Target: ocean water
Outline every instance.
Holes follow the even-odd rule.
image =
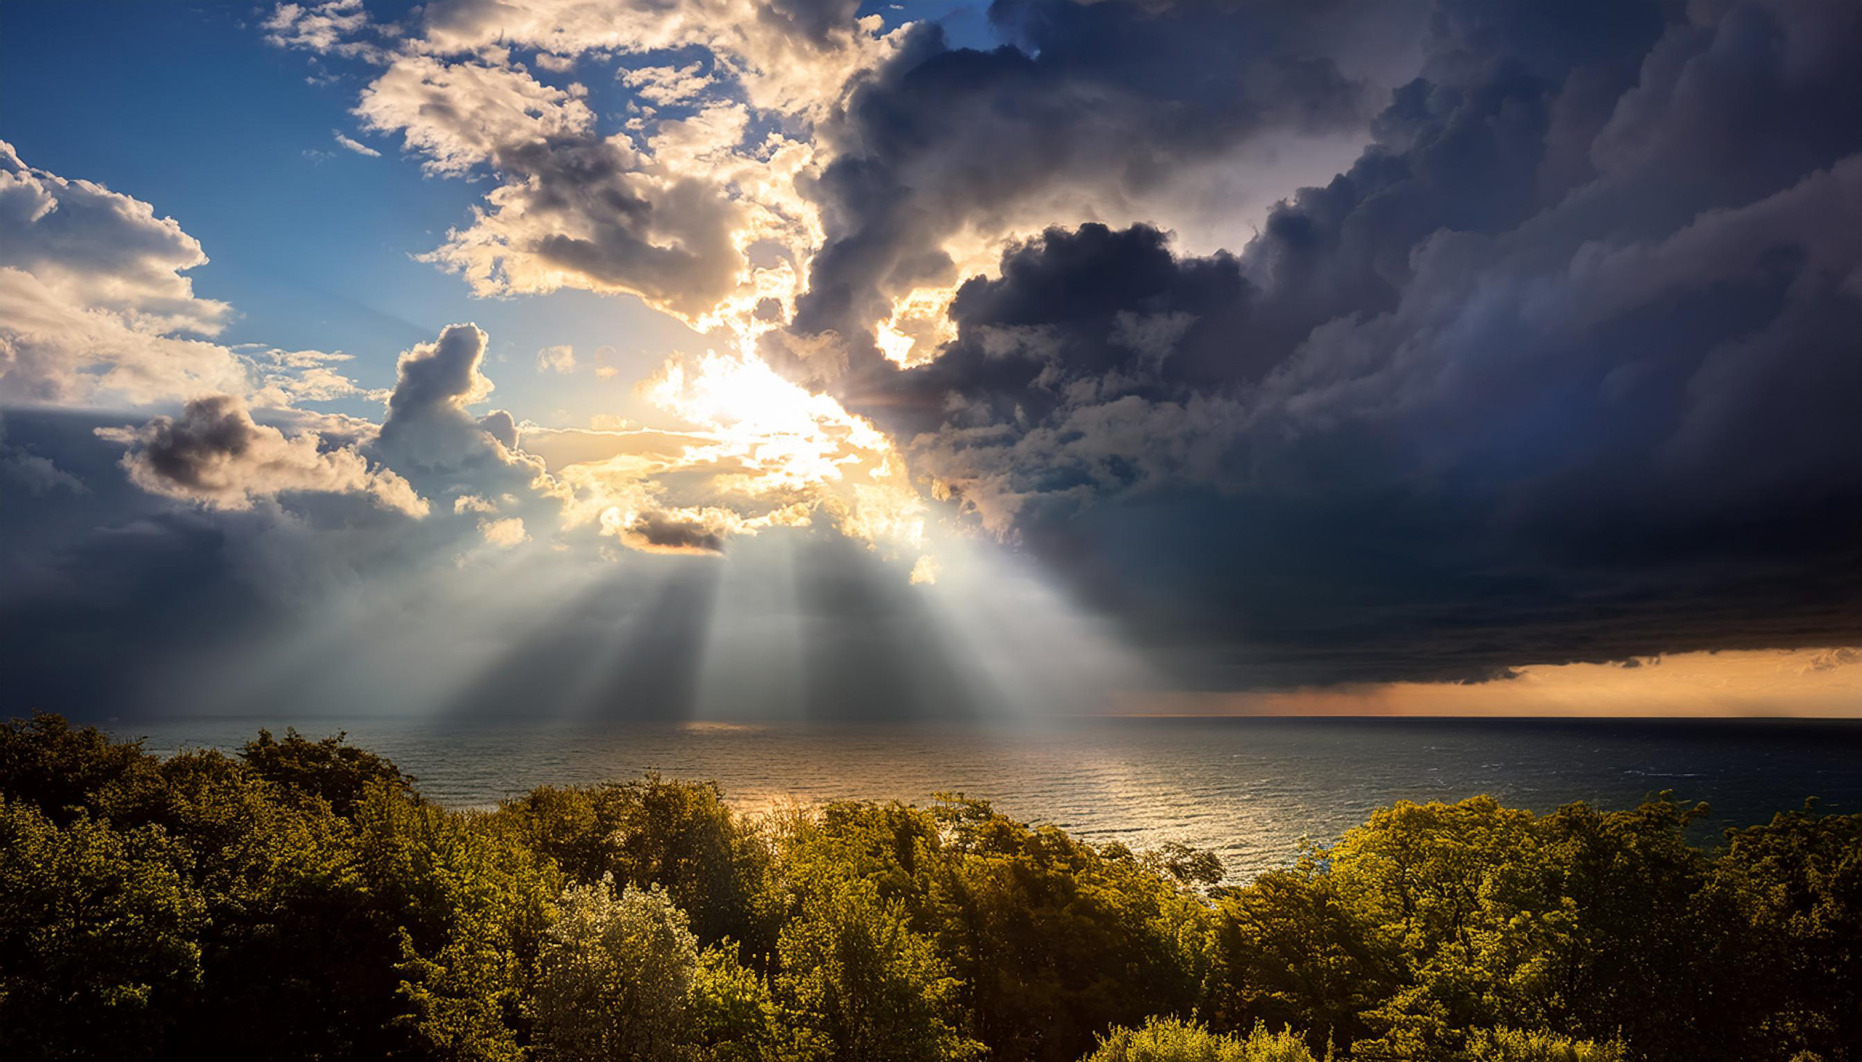
[[[1174,840],[1217,851],[1234,880],[1295,860],[1304,840],[1328,842],[1395,800],[1453,800],[1481,793],[1542,812],[1576,799],[1622,809],[1663,790],[1713,806],[1699,839],[1711,842],[1725,826],[1761,822],[1814,796],[1827,811],[1862,811],[1862,721],[1485,720],[1248,718],[1108,720],[1046,730],[916,725],[723,724],[491,725],[357,719],[299,727],[310,736],[346,729],[352,742],[385,754],[417,778],[422,793],[450,807],[489,807],[538,785],[628,780],[652,769],[673,777],[717,780],[733,804],[749,811],[847,798],[926,802],[945,791],[984,799],[1023,821],[1052,823],[1093,842],[1119,841],[1139,849]],[[146,738],[144,748],[159,755],[190,747],[234,748],[263,726],[284,727],[264,720],[185,720],[113,725],[117,736]]]

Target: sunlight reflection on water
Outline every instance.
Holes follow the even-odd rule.
[[[1245,878],[1295,858],[1302,836],[1327,842],[1394,799],[1455,799],[1483,792],[1542,811],[1578,798],[1622,808],[1663,789],[1714,804],[1713,827],[1762,821],[1815,795],[1833,812],[1862,809],[1862,724],[1845,722],[1256,719],[1223,720],[1117,720],[1057,729],[993,730],[979,727],[707,723],[591,726],[500,725],[351,720],[300,725],[307,735],[348,729],[351,741],[385,754],[418,778],[422,793],[449,806],[488,806],[538,785],[633,779],[651,768],[674,777],[716,779],[734,805],[749,811],[849,798],[925,801],[943,791],[984,798],[1020,820],[1053,823],[1089,840],[1150,847],[1171,839],[1217,850],[1233,877]],[[164,755],[182,747],[234,747],[271,720],[181,720],[114,726],[120,736],[147,735],[147,750]]]

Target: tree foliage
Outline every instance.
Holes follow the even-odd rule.
[[[926,808],[858,801],[754,818],[733,811],[715,785],[652,777],[619,785],[539,789],[487,813],[429,804],[393,763],[337,738],[260,735],[234,756],[195,750],[166,758],[47,715],[0,726],[0,1059],[483,1060],[651,1059],[655,1062],[1293,1062],[1862,1062],[1862,816],[1823,815],[1812,804],[1704,847],[1692,842],[1703,810],[1662,796],[1630,811],[1575,804],[1541,815],[1486,799],[1386,807],[1340,840],[1250,881],[1224,884],[1214,856],[1177,845],[1140,853],[1017,822],[983,802],[950,797]]]

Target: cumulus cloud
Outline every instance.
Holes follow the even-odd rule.
[[[321,400],[357,393],[357,387],[333,368],[343,355],[271,350],[245,354],[213,341],[232,312],[226,303],[196,296],[188,273],[209,261],[199,242],[145,202],[85,180],[70,180],[25,164],[9,144],[0,141],[0,403],[43,405],[141,405],[207,394],[234,393],[266,406]]]
[[[875,63],[888,47],[877,35],[878,18],[857,18],[858,0],[685,0],[679,4],[653,0],[628,0],[596,5],[573,0],[528,0],[520,5],[491,0],[440,0],[425,6],[420,34],[423,46],[445,54],[475,53],[490,46],[529,48],[560,58],[597,53],[640,55],[700,47],[713,54],[721,71],[737,81],[753,107],[811,115],[831,104],[850,75]]]
[[[553,139],[583,135],[593,126],[594,114],[580,97],[584,90],[557,88],[543,84],[523,70],[474,62],[449,63],[426,55],[401,56],[363,92],[355,111],[368,128],[385,133],[402,133],[405,150],[426,156],[423,166],[430,174],[462,176],[478,165],[497,161],[500,166],[512,166],[525,152],[544,147]]]
[[[479,294],[544,293],[566,287],[634,294],[690,318],[703,315],[735,288],[743,260],[735,234],[748,223],[748,210],[707,166],[670,167],[624,134],[599,135],[579,84],[563,89],[543,84],[521,68],[475,61],[447,62],[424,54],[399,57],[364,93],[357,112],[373,130],[402,133],[407,150],[425,156],[424,168],[439,176],[460,176],[486,166],[502,180],[467,226],[455,230],[427,259],[462,274]]]
[[[261,23],[269,43],[281,47],[380,61],[387,52],[383,39],[391,37],[396,27],[375,22],[365,10],[362,0],[327,0],[321,3],[279,3]]]
[[[1324,3],[1298,5],[1074,3],[1069,0],[1016,0],[993,5],[989,17],[1014,44],[988,52],[948,47],[936,23],[916,27],[886,65],[857,85],[822,136],[835,152],[809,187],[821,207],[825,240],[812,260],[807,292],[799,301],[793,327],[804,335],[834,332],[850,342],[856,374],[879,359],[870,333],[914,292],[949,288],[962,278],[966,246],[988,249],[1029,219],[1114,214],[1254,141],[1265,145],[1309,134],[1360,128],[1372,108],[1363,71],[1348,71],[1353,36],[1413,6]],[[820,377],[815,365],[797,370]]]
[[[1007,251],[995,273],[959,287],[949,313],[958,335],[928,363],[903,371],[884,362],[846,390],[851,404],[907,439],[914,468],[991,530],[1074,571],[1081,591],[1161,647],[1202,653],[1207,681],[1233,685],[1500,675],[1516,662],[1621,659],[1676,650],[1853,644],[1862,597],[1855,538],[1835,531],[1862,516],[1862,429],[1850,411],[1862,382],[1854,339],[1862,322],[1862,242],[1842,224],[1862,199],[1862,127],[1855,110],[1862,74],[1840,56],[1862,46],[1862,19],[1844,4],[1567,5],[1552,17],[1535,5],[1441,3],[1431,19],[1422,76],[1394,92],[1361,159],[1327,185],[1299,190],[1239,255],[1183,256],[1152,228],[1055,230]]]
[[[172,219],[157,217],[151,205],[85,180],[72,181],[26,165],[10,145],[0,141],[0,402],[57,403],[116,400],[142,403],[171,395],[237,388],[244,382],[239,361],[222,346],[186,335],[209,337],[219,332],[230,309],[225,303],[196,297],[186,272],[208,261],[199,244]]]
[[[272,44],[367,60],[383,68],[358,99],[356,113],[368,130],[395,136],[436,177],[490,173],[498,183],[468,223],[457,228],[426,259],[463,275],[478,294],[546,293],[566,287],[634,295],[691,321],[732,315],[770,295],[791,300],[816,221],[793,181],[813,155],[807,137],[792,135],[827,113],[851,75],[880,61],[891,46],[878,34],[879,19],[856,19],[854,2],[803,0],[629,0],[605,6],[538,0],[514,4],[458,0],[425,5],[406,28],[374,24],[353,4],[279,5],[267,23]],[[602,61],[702,48],[703,60],[622,68],[614,76],[637,96],[622,130],[600,129],[583,84],[551,85],[533,75],[522,57],[548,75],[569,72],[583,58]],[[784,116],[750,136],[752,109]],[[758,244],[780,248],[780,260],[758,261],[745,252]],[[392,30],[401,36],[394,50],[376,43]]]
[[[492,546],[500,548],[513,548],[531,539],[521,518],[504,518],[493,520],[479,520],[478,528],[485,542]]]
[[[480,371],[488,336],[474,324],[455,324],[443,329],[436,341],[417,345],[402,354],[397,362],[397,382],[390,395],[378,442],[379,447],[400,461],[423,467],[444,467],[485,459],[503,446],[466,408],[489,397],[495,385]]]
[[[232,395],[218,395],[188,401],[180,418],[157,416],[139,428],[99,429],[99,436],[129,447],[122,462],[131,480],[146,491],[219,509],[246,510],[257,500],[293,493],[362,494],[379,506],[417,518],[428,515],[428,504],[416,494],[407,481],[389,470],[373,466],[352,447],[329,447],[313,432],[287,436],[277,428],[255,423],[242,400]]]
[[[647,552],[713,554],[722,552],[733,522],[727,513],[715,510],[687,513],[658,510],[625,513],[612,509],[602,514],[603,533],[614,535],[633,548]]]

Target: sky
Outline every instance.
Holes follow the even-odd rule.
[[[1020,720],[1103,714],[1862,715],[1862,65],[1862,10],[1849,0],[975,0],[470,0],[164,4],[69,1],[0,10],[0,682],[8,706],[89,717],[415,715],[458,718]]]

